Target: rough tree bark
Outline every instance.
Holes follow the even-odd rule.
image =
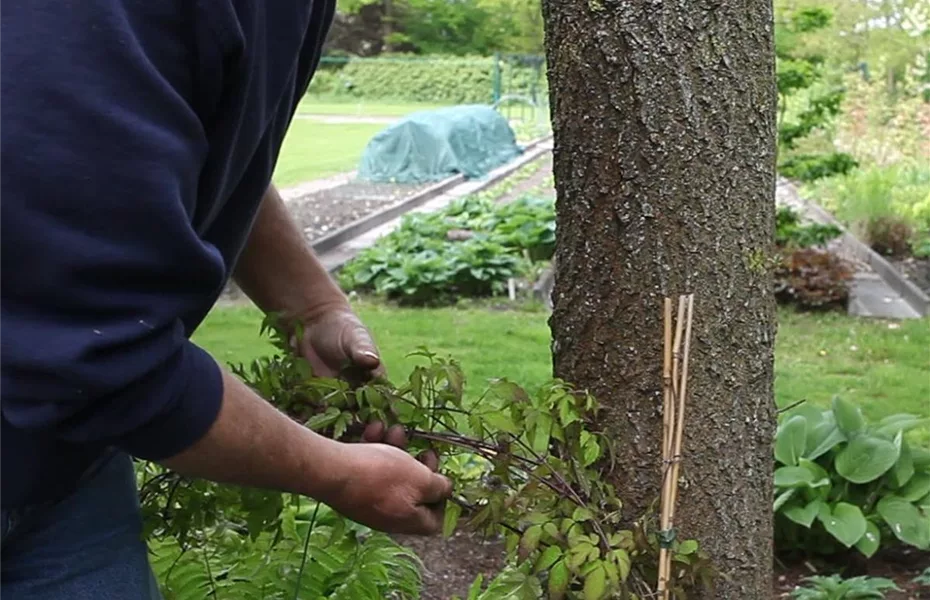
[[[772,436],[774,431],[773,360],[775,309],[767,257],[771,256],[774,214],[776,98],[771,0],[697,0],[543,0],[555,144],[554,164],[557,193],[557,263],[552,330],[555,374],[596,394],[608,410],[604,425],[621,446],[615,477],[630,517],[640,516],[659,493],[661,425],[662,297],[695,292],[695,318],[678,523],[679,535],[697,537],[723,575],[712,598],[741,600],[770,599],[772,567]]]

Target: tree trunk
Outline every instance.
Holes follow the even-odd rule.
[[[773,364],[775,309],[768,259],[773,255],[776,98],[771,0],[687,3],[640,0],[543,0],[555,144],[554,166],[557,192],[557,269],[552,320],[555,375],[593,392],[607,408],[604,426],[620,446],[615,479],[629,518],[639,517],[658,496],[661,464],[662,298],[694,292],[695,316],[677,527],[680,536],[696,537],[722,574],[713,599],[751,600],[771,598],[772,552],[772,439],[774,431]]]

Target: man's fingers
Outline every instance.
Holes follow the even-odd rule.
[[[386,433],[384,435],[384,442],[390,445],[400,448],[406,448],[408,442],[405,429],[403,426],[398,424],[388,428]]]
[[[451,480],[444,476],[436,473],[431,473],[430,478],[423,492],[422,501],[423,504],[436,504],[452,496],[453,486]]]
[[[437,506],[420,506],[417,512],[418,517],[419,533],[422,535],[434,535],[438,533],[442,530],[444,518],[444,506]]]
[[[439,459],[438,455],[435,451],[431,450],[426,450],[419,455],[418,459],[432,471],[435,472],[438,470],[439,464]]]
[[[362,440],[369,443],[377,443],[382,441],[385,436],[385,424],[380,421],[376,421],[367,425],[364,430],[362,436]]]
[[[344,339],[344,351],[346,355],[355,364],[360,367],[373,372],[381,367],[381,360],[374,343],[369,333],[365,327],[360,324],[351,328],[347,333]]]

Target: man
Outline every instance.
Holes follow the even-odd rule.
[[[2,534],[2,591],[4,599],[129,599],[158,597],[140,536],[140,518],[130,456],[153,460],[188,476],[299,493],[324,501],[350,518],[380,530],[428,534],[440,528],[440,503],[451,493],[450,482],[398,448],[382,443],[345,444],[322,438],[279,413],[188,339],[232,275],[262,310],[280,312],[306,326],[301,349],[318,371],[332,373],[346,358],[372,373],[382,368],[370,336],[295,228],[270,180],[284,134],[314,70],[334,11],[334,0],[7,0],[2,3],[2,166]],[[365,439],[403,445],[403,433],[374,424]]]

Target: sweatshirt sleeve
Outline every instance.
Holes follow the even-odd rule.
[[[139,457],[156,460],[178,453],[201,437],[217,417],[223,394],[220,367],[209,355],[188,340],[182,319],[213,299],[225,280],[226,265],[217,249],[201,240],[196,229],[199,173],[207,151],[204,127],[193,106],[198,77],[197,44],[183,2],[131,2],[88,0],[80,2],[16,2],[4,7],[2,66],[2,237],[2,412],[15,428],[50,432],[68,441],[115,445]],[[44,36],[45,44],[26,36]]]

